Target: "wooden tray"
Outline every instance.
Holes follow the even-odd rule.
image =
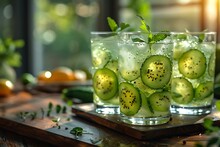
[[[157,139],[163,137],[179,136],[184,135],[193,135],[201,133],[203,133],[205,130],[202,123],[203,123],[204,118],[208,117],[213,119],[215,125],[220,125],[220,112],[218,112],[214,111],[212,114],[199,116],[194,116],[172,115],[172,119],[166,124],[154,126],[141,126],[129,125],[124,123],[120,121],[120,115],[115,114],[113,115],[109,115],[99,114],[94,111],[94,105],[92,104],[80,104],[78,105],[73,105],[72,108],[72,112],[76,114],[76,115],[97,123],[106,127],[135,138],[140,140],[144,140]]]

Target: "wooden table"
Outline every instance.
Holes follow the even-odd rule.
[[[164,138],[149,140],[139,140],[124,134],[111,129],[105,127],[92,121],[87,120],[78,116],[71,112],[71,107],[68,107],[64,101],[62,101],[60,94],[42,94],[32,95],[26,92],[22,91],[7,98],[0,98],[0,146],[68,146],[113,146],[115,147],[120,146],[185,146],[192,146],[196,143],[206,144],[208,137],[199,133],[195,134],[195,136],[176,136],[169,138]],[[32,121],[30,117],[23,120],[17,115],[21,112],[36,112],[37,114],[36,118]],[[81,127],[88,133],[81,136],[77,137],[70,133],[71,128],[72,129],[76,127]],[[67,113],[56,113],[55,108],[58,105],[62,106],[67,106]],[[52,103],[54,107],[49,117],[45,115],[49,108],[47,104]],[[61,119],[58,124],[52,120],[59,118]]]

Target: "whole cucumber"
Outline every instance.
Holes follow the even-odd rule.
[[[79,86],[75,87],[72,87],[63,89],[62,92],[62,98],[65,100],[75,99],[79,99],[81,102],[82,103],[89,103],[93,102],[93,88],[90,86]]]

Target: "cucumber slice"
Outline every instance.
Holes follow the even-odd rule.
[[[122,78],[128,81],[130,81],[134,80],[139,77],[140,73],[140,64],[138,62],[138,56],[133,55],[136,53],[132,53],[126,50],[121,50],[120,53],[119,53],[121,57],[118,57],[122,60],[119,60],[119,69],[120,69],[119,71]]]
[[[172,69],[171,62],[169,58],[165,56],[161,55],[154,55],[146,59],[142,65],[141,70],[141,78],[144,84],[150,87],[150,88],[157,89],[162,88],[167,84],[169,83],[171,77]]]
[[[107,68],[113,71],[117,74],[118,72],[118,60],[110,60],[105,66],[105,68]]]
[[[118,80],[116,74],[112,71],[106,68],[101,68],[103,69],[99,69],[94,73],[93,80],[93,87],[95,92],[98,97],[104,100],[108,100],[112,98],[117,94],[118,88]]]
[[[206,67],[206,58],[204,54],[200,51],[196,49],[191,49],[183,54],[179,60],[178,63],[180,73],[184,75],[186,77],[192,79],[196,79],[203,75],[205,73]]]
[[[169,111],[170,105],[170,99],[171,97],[169,92],[155,92],[157,93],[153,93],[149,98],[149,102],[152,109],[154,111],[166,112]]]
[[[153,93],[157,91],[156,90],[149,87],[142,82],[141,77],[139,77],[133,81],[131,81],[131,82],[134,86],[135,87],[141,90],[147,97]]]
[[[177,103],[182,104],[187,104],[191,102],[194,96],[193,86],[192,85],[187,79],[180,77],[176,78],[175,77],[172,81],[171,92],[172,99]]]
[[[109,61],[111,59],[111,55],[110,51],[109,51],[105,49],[98,49],[100,48],[92,50],[92,63],[94,67],[101,68],[105,66]]]
[[[131,116],[135,114],[139,111],[141,104],[141,96],[139,90],[135,88],[132,84],[125,82],[124,82],[119,85],[119,93],[120,107],[120,111],[124,114],[128,116]]]
[[[173,54],[173,58],[174,60],[178,60],[180,58],[184,51],[180,48],[178,48],[174,50]]]
[[[153,115],[153,111],[151,107],[150,106],[149,102],[148,101],[148,97],[145,92],[140,91],[141,99],[141,107],[139,111],[138,110],[138,114],[140,117],[143,116],[141,117],[146,116],[144,117],[148,116],[152,116]]]
[[[210,58],[209,60],[208,67],[208,72],[211,77],[214,77],[215,71],[215,57],[214,53],[213,53]]]
[[[209,81],[204,83],[199,84],[199,85],[195,90],[195,96],[196,100],[201,100],[211,95],[214,91],[214,86],[213,82]]]

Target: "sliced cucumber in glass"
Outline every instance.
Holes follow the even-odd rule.
[[[209,59],[208,68],[208,72],[211,77],[214,77],[215,71],[215,54],[213,53]]]
[[[145,94],[147,93],[145,93],[141,91],[140,90],[141,100],[142,103],[140,104],[142,104],[140,110],[138,111],[138,115],[143,116],[152,116],[153,115],[153,111],[151,107],[150,106],[148,99],[148,95]]]
[[[136,56],[132,53],[127,51],[128,50],[121,50],[120,52],[120,56],[121,56],[119,65],[120,67],[119,66],[120,72],[120,74],[122,78],[128,81],[131,81],[135,79],[140,76],[140,63],[138,63],[138,56]]]
[[[133,81],[130,82],[135,86],[133,87],[135,87],[141,90],[145,95],[146,96],[148,96],[157,91],[155,90],[157,89],[153,89],[144,84],[141,78],[142,77],[139,77]]]
[[[186,79],[182,77],[177,77],[179,78],[175,78],[172,80],[171,93],[172,98],[176,103],[181,104],[187,104],[191,102],[194,96],[194,92],[192,84]]]
[[[109,51],[105,49],[93,49],[92,52],[92,63],[94,67],[101,68],[105,66],[110,60],[111,59],[111,55],[110,51]]]
[[[149,98],[149,102],[152,109],[154,111],[166,112],[169,111],[170,105],[170,99],[171,97],[169,92],[155,92],[157,93],[153,93]]]
[[[119,85],[119,93],[120,107],[120,111],[124,114],[128,116],[131,116],[136,114],[139,110],[141,106],[141,96],[139,90],[132,85],[132,84],[125,82],[124,82]]]
[[[212,93],[213,95],[214,90],[214,86],[213,82],[209,81],[204,83],[199,84],[197,88],[195,90],[195,99],[197,100],[201,100],[211,95]]]
[[[200,51],[196,49],[191,49],[183,54],[179,60],[178,63],[179,70],[181,74],[185,77],[192,79],[196,79],[200,77],[205,73],[206,67],[206,58],[204,54]]]
[[[107,68],[113,71],[117,74],[118,72],[118,60],[110,60],[105,66],[105,68]]]
[[[94,73],[93,80],[93,85],[94,91],[99,98],[104,100],[108,100],[112,98],[117,94],[118,88],[118,81],[117,77],[115,73],[109,69],[105,68],[101,68],[103,69],[99,69]]]
[[[163,88],[165,86],[169,83],[171,77],[172,69],[171,61],[168,57],[161,55],[153,55],[146,59],[142,65],[141,70],[141,78],[144,84],[150,87],[150,88],[157,89]]]

